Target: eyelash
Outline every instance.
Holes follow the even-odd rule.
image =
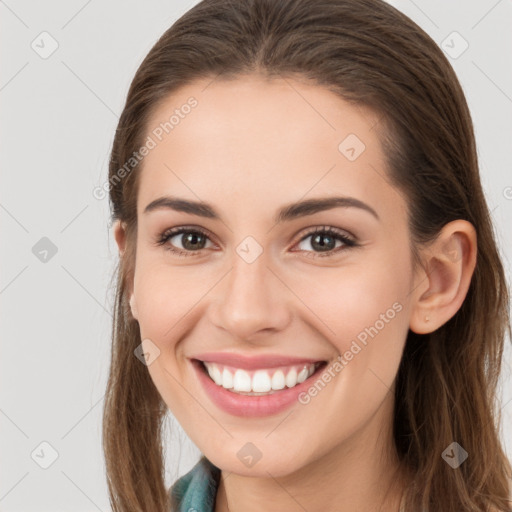
[[[354,239],[343,234],[335,228],[325,226],[318,227],[304,234],[297,243],[301,242],[307,238],[318,233],[325,234],[343,242],[345,248],[341,247],[327,251],[324,253],[316,253],[313,251],[296,251],[299,252],[307,252],[314,255],[309,257],[331,257],[338,253],[342,250],[346,250],[359,245]],[[198,234],[209,238],[208,233],[200,228],[183,226],[183,227],[168,229],[158,235],[156,242],[156,246],[164,246],[165,249],[179,256],[193,256],[199,254],[203,249],[196,251],[188,251],[172,247],[170,244],[165,245],[169,239],[177,235],[184,233],[189,233]]]

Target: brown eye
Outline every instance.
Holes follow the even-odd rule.
[[[206,242],[210,240],[206,233],[200,230],[183,227],[180,228],[168,230],[161,234],[157,242],[158,245],[165,246],[166,249],[184,256],[193,255],[205,248]]]
[[[181,242],[184,248],[188,250],[196,250],[204,248],[205,243],[206,239],[202,234],[194,232],[188,232],[181,235]],[[176,235],[170,238],[173,238],[180,235]]]
[[[311,231],[302,237],[298,245],[303,245],[299,252],[304,252],[313,257],[321,256],[324,257],[333,256],[341,251],[358,245],[356,241],[342,232],[332,227],[319,227]],[[180,256],[188,256],[195,255],[207,247],[207,243],[211,241],[207,233],[197,228],[182,227],[165,230],[158,238],[156,244],[163,246],[167,250]],[[307,239],[311,239],[310,243],[306,243]]]
[[[357,246],[355,240],[333,228],[329,227],[324,227],[320,228],[317,228],[304,236],[299,243],[303,245],[301,250],[305,250],[307,252],[312,252],[312,256],[330,256],[339,252],[344,247],[348,248]],[[311,238],[310,242],[305,242]]]

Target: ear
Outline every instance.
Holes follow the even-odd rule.
[[[477,252],[477,241],[476,230],[470,222],[459,219],[446,224],[435,241],[422,251],[422,259],[425,263],[424,268],[417,271],[414,282],[410,322],[410,328],[414,333],[425,334],[434,331],[453,317],[459,309],[467,294],[476,264]]]
[[[122,257],[124,253],[126,240],[125,225],[118,218],[113,224],[112,231],[113,229],[113,234],[117,244],[120,255]]]
[[[134,319],[138,320],[138,312],[135,299],[134,293],[132,291],[129,302],[132,314],[132,315],[134,318]]]
[[[123,258],[126,248],[126,234],[125,225],[120,220],[116,220],[113,225],[113,234],[117,244],[119,251],[120,257]],[[129,302],[133,317],[138,321],[138,314],[133,290],[130,294]]]

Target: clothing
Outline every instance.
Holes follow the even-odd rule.
[[[187,473],[176,481],[172,486],[169,491],[171,498],[171,512],[214,512],[217,491],[220,480],[221,470],[215,466],[203,455],[195,466]]]
[[[217,491],[220,480],[221,470],[215,466],[203,455],[195,466],[187,473],[176,481],[170,489],[169,493],[171,497],[171,512],[215,512],[215,504]],[[404,503],[404,497],[402,497],[399,512],[405,512]]]

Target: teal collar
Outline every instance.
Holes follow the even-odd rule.
[[[172,486],[169,491],[171,499],[171,512],[188,512],[192,510],[195,512],[214,512],[217,489],[220,479],[221,470],[215,466],[203,455],[202,455],[199,461],[191,470],[176,481]]]

